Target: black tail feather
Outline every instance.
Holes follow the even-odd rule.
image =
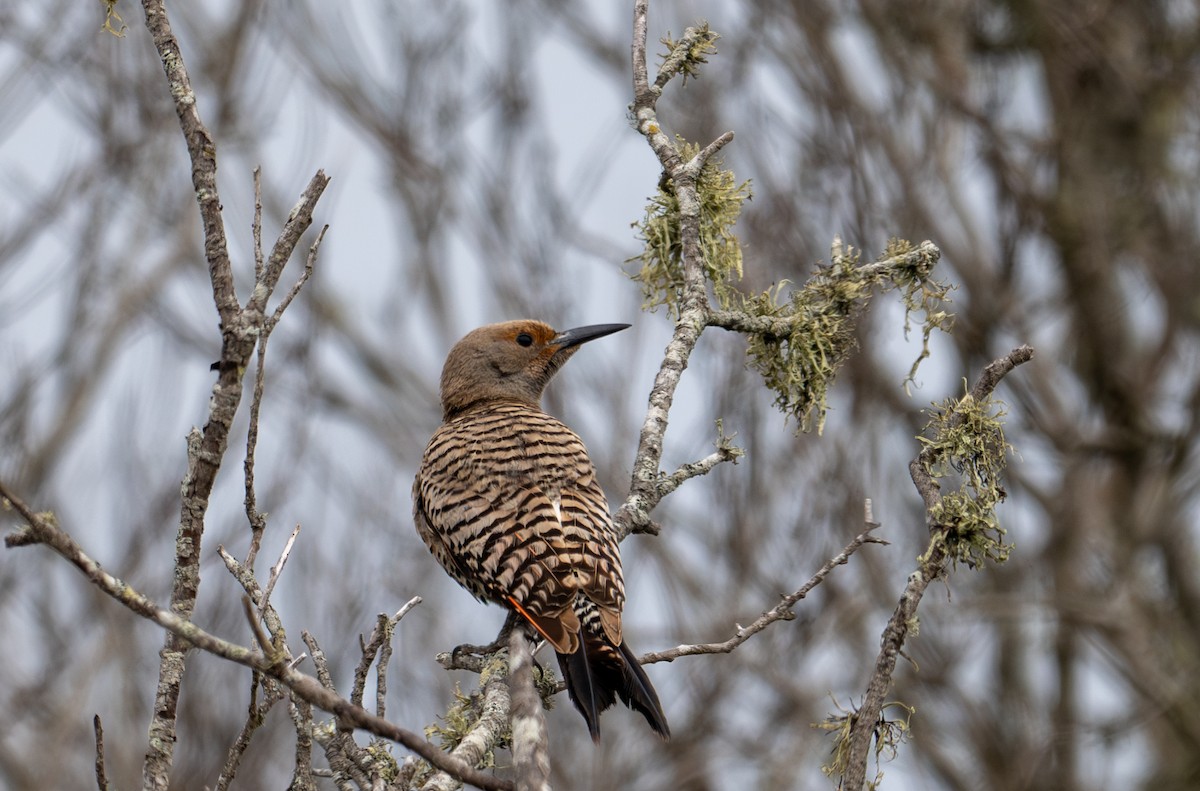
[[[619,648],[623,660],[623,686],[616,689],[626,706],[641,713],[655,732],[665,739],[670,738],[670,732],[656,692],[638,660],[633,654],[627,643],[623,641]]]
[[[642,714],[655,732],[665,739],[670,737],[669,729],[657,695],[647,676],[625,642],[618,648],[607,642],[584,638],[574,653],[557,655],[569,696],[586,721],[592,741],[600,741],[599,714],[614,704],[618,695],[626,706]]]

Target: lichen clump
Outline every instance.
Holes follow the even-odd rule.
[[[921,457],[931,477],[942,479],[957,477],[960,484],[958,490],[942,494],[938,502],[930,511],[929,518],[937,529],[932,547],[942,544],[954,562],[975,568],[986,562],[1001,563],[1007,560],[1013,546],[1005,541],[1006,532],[999,524],[995,509],[1007,496],[1000,482],[1011,447],[1005,439],[1002,419],[1005,415],[1003,404],[993,399],[978,401],[968,393],[961,399],[952,399],[936,405],[925,436],[917,438],[927,446]]]

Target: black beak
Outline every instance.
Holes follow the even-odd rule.
[[[603,324],[585,326],[564,331],[558,334],[550,343],[562,350],[574,347],[595,339],[609,335],[627,328],[632,325],[626,324]]]

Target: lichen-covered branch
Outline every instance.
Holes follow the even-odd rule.
[[[522,791],[550,791],[549,775],[550,767],[548,736],[541,698],[535,686],[533,676],[533,659],[529,643],[522,629],[516,628],[510,631],[508,651],[509,660],[508,681],[510,692],[510,715],[516,787]]]
[[[964,537],[951,535],[956,527],[939,522],[935,517],[939,510],[942,498],[934,469],[959,442],[952,434],[989,402],[992,393],[1003,377],[1017,366],[1033,359],[1033,348],[1021,346],[987,366],[968,395],[960,402],[963,407],[950,410],[934,423],[938,426],[938,435],[924,442],[922,451],[910,465],[913,481],[925,504],[931,538],[929,549],[919,560],[917,569],[910,575],[895,610],[882,635],[881,647],[861,705],[855,713],[845,715],[851,719],[848,750],[837,750],[845,759],[845,765],[834,765],[831,770],[843,776],[842,788],[858,789],[863,787],[872,743],[892,680],[897,660],[911,627],[915,624],[918,606],[928,585],[945,574],[952,561],[957,557],[956,542],[960,540],[987,540],[979,536]],[[997,444],[989,437],[992,469],[1001,468],[1007,448],[1001,439]]]
[[[649,524],[649,513],[661,498],[656,493],[663,447],[663,440],[675,391],[692,352],[706,324],[709,309],[700,234],[700,198],[695,185],[707,158],[732,139],[732,132],[721,136],[719,145],[709,145],[686,162],[672,139],[664,132],[657,118],[656,106],[663,88],[672,76],[680,72],[689,52],[695,49],[697,43],[686,36],[668,56],[667,63],[679,64],[676,71],[663,70],[653,85],[649,81],[646,49],[648,0],[636,0],[634,11],[632,56],[634,101],[632,109],[637,129],[646,139],[662,166],[665,179],[670,180],[678,205],[678,224],[682,276],[676,324],[651,390],[633,466],[630,493],[615,515],[618,528],[625,536],[637,525]],[[671,57],[683,49],[685,55]]]
[[[785,282],[757,295],[729,292],[722,309],[709,312],[709,325],[744,334],[748,343],[748,364],[762,376],[765,385],[774,393],[776,406],[805,430],[823,427],[826,405],[826,394],[840,368],[856,347],[854,324],[862,309],[875,293],[899,290],[908,313],[922,312],[922,351],[908,373],[911,380],[920,361],[928,355],[928,340],[935,329],[948,329],[952,316],[941,308],[949,288],[932,277],[932,271],[940,257],[940,250],[929,240],[914,246],[895,239],[875,262],[861,264],[859,251],[834,238],[829,266],[820,269],[801,286],[785,294]]]
[[[481,673],[481,687],[477,696],[459,696],[461,700],[444,716],[445,727],[439,726],[429,730],[441,736],[443,748],[451,748],[448,755],[466,766],[492,766],[496,748],[509,745],[511,696],[508,680],[508,663],[506,654],[498,652],[489,657]],[[435,774],[421,785],[422,791],[451,791],[458,786],[452,775],[443,771]],[[505,782],[510,787],[521,787]]]

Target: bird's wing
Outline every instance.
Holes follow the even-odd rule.
[[[617,544],[605,500],[582,442],[561,423],[541,413],[508,414],[504,432],[496,431],[496,415],[482,415],[476,423],[463,422],[445,425],[432,439],[414,486],[414,514],[419,534],[452,577],[477,596],[518,609],[560,652],[570,653],[577,647],[580,625],[574,602],[580,592],[595,604],[605,632],[620,644],[620,612],[624,597]]]

